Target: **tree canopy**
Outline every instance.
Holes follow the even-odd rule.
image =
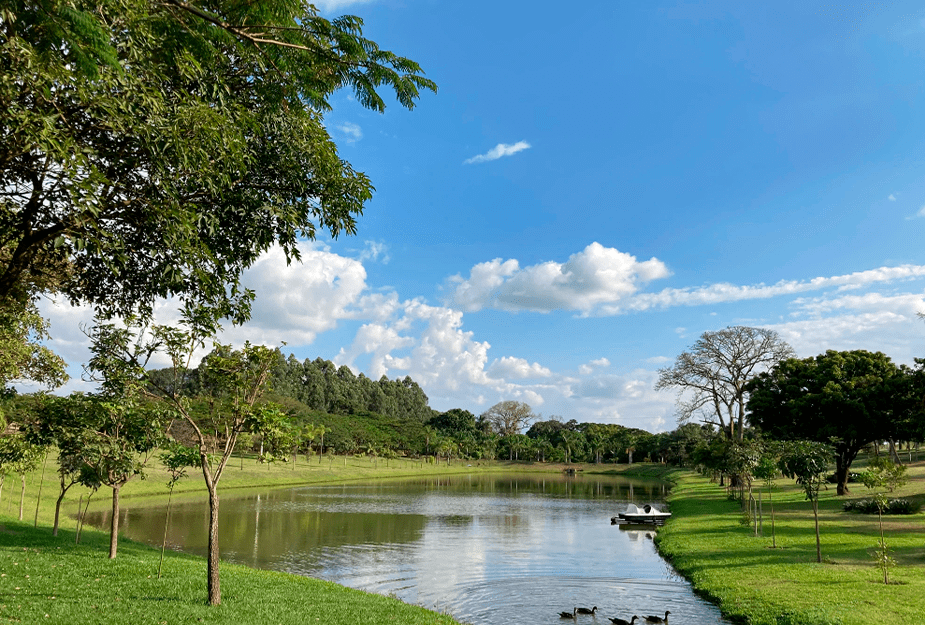
[[[781,439],[803,439],[832,444],[835,451],[838,495],[847,493],[848,472],[852,462],[863,447],[879,438],[890,438],[897,424],[906,421],[910,403],[897,400],[897,390],[905,387],[907,370],[897,367],[884,353],[859,350],[838,352],[829,349],[825,354],[805,359],[786,359],[768,372],[760,374],[749,385],[750,398],[748,404],[750,422],[769,435]]]
[[[704,422],[716,425],[731,439],[742,440],[744,433],[744,420],[747,397],[746,384],[756,374],[795,354],[790,346],[771,330],[742,326],[737,326],[702,334],[692,347],[678,356],[674,365],[660,370],[656,390],[672,388],[678,389],[678,415],[682,423],[698,417]]]
[[[362,19],[347,16],[327,21],[311,5],[295,0],[242,1],[54,0],[0,2],[0,294],[0,301],[51,290],[96,307],[104,314],[151,313],[155,297],[179,296],[189,310],[209,311],[197,321],[208,325],[225,316],[239,323],[248,317],[253,294],[239,285],[240,273],[273,245],[280,245],[290,259],[298,258],[298,241],[324,229],[333,236],[355,232],[355,220],[374,190],[368,178],[341,158],[322,121],[332,92],[349,87],[362,105],[381,112],[386,105],[377,88],[391,89],[402,106],[412,109],[422,90],[436,90],[417,63],[380,48],[362,35]]]

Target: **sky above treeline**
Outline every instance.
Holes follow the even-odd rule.
[[[385,48],[416,60],[440,87],[409,112],[393,101],[382,115],[361,108],[346,90],[338,94],[325,121],[345,160],[370,176],[377,190],[352,237],[303,243],[303,263],[287,267],[282,254],[272,250],[247,271],[245,282],[258,293],[253,320],[224,332],[223,341],[277,344],[300,359],[322,357],[377,379],[410,376],[422,386],[434,409],[464,408],[478,414],[500,400],[525,401],[542,415],[662,431],[675,428],[675,394],[653,390],[657,375],[704,332],[740,324],[774,329],[804,358],[832,349],[881,351],[904,364],[925,353],[925,204],[925,5],[913,2],[587,2],[395,0],[326,0],[317,4],[323,15],[356,14],[365,20],[364,34]],[[80,365],[89,357],[78,323],[92,319],[92,311],[44,302],[54,337],[50,344],[70,362],[74,379],[64,391],[83,387]],[[158,320],[174,319],[174,304],[164,301]]]

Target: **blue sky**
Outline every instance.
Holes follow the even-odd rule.
[[[705,332],[736,324],[773,328],[804,358],[831,349],[881,350],[900,363],[925,354],[925,254],[925,11],[920,3],[580,2],[576,3],[409,0],[326,1],[318,4],[325,16],[353,13],[365,19],[365,34],[385,48],[414,59],[440,87],[408,112],[394,102],[382,115],[361,108],[343,91],[325,120],[345,159],[370,176],[377,190],[352,238],[306,242],[304,264],[287,268],[276,251],[265,256],[245,276],[259,296],[252,323],[226,331],[224,340],[281,343],[298,358],[328,358],[374,378],[411,376],[421,384],[435,409],[464,408],[478,414],[502,399],[526,401],[542,416],[621,424],[656,431],[674,429],[674,395],[652,389],[658,372]],[[75,324],[90,311],[46,304],[55,338],[51,344],[69,359],[77,376],[87,351]],[[171,304],[165,301],[161,318],[171,318]]]

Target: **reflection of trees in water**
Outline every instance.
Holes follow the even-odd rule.
[[[489,495],[512,495],[541,494],[549,496],[569,498],[631,500],[635,498],[644,498],[655,501],[663,500],[667,492],[665,483],[655,481],[631,481],[617,477],[583,476],[568,476],[563,474],[521,475],[502,475],[481,474],[418,478],[413,483],[424,485],[430,490],[440,492],[469,493]]]
[[[646,502],[664,500],[666,485],[658,482],[636,482],[608,476],[524,475],[479,475],[436,476],[358,485],[281,490],[224,500],[220,519],[221,551],[227,557],[257,566],[278,559],[280,554],[311,553],[359,545],[410,544],[419,540],[428,524],[449,527],[467,527],[476,524],[504,536],[514,537],[528,531],[532,518],[517,505],[519,498],[534,496],[556,499],[612,501],[617,506],[626,501]],[[168,544],[198,554],[205,554],[208,535],[208,508],[201,500],[177,505],[172,513]],[[158,543],[164,531],[164,517],[160,508],[126,508],[122,511],[120,525],[129,537]],[[461,510],[440,508],[424,511],[415,503],[421,495],[443,493],[452,498],[439,500],[446,506],[453,498]],[[108,510],[88,515],[88,521],[97,528],[109,525]],[[469,509],[469,495],[487,499],[480,507]],[[504,511],[496,505],[503,500],[512,505]]]

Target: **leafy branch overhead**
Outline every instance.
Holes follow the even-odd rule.
[[[0,80],[0,247],[0,299],[25,293],[60,292],[72,300],[94,304],[103,314],[151,314],[155,297],[179,296],[190,311],[206,309],[205,323],[227,316],[238,323],[248,318],[253,294],[238,283],[241,273],[272,245],[280,245],[291,259],[297,259],[299,238],[314,238],[320,229],[334,235],[355,233],[355,220],[374,191],[370,180],[341,158],[322,121],[332,93],[349,87],[362,105],[381,112],[386,105],[379,89],[391,89],[400,105],[412,109],[423,90],[437,90],[415,62],[385,50],[362,36],[362,21],[357,17],[321,18],[313,6],[289,0],[188,2],[135,0],[94,2],[42,0],[32,3],[0,2],[0,61],[5,68]]]

